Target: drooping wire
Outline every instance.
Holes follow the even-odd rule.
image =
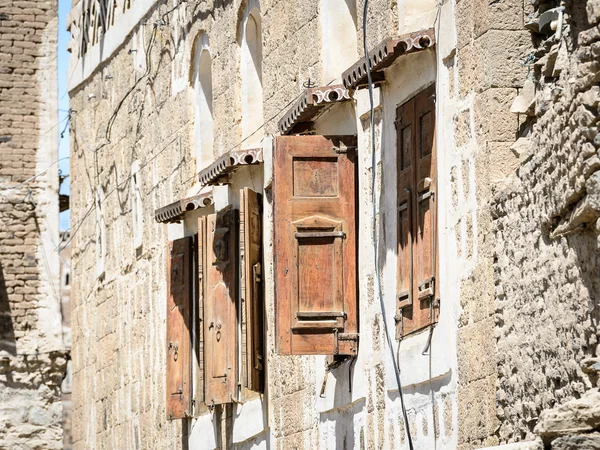
[[[299,99],[306,91],[302,91],[276,112],[268,119],[266,120],[251,133],[246,137],[237,143],[226,150],[223,154],[227,153],[234,150],[242,145],[246,141],[272,121],[282,112]],[[189,181],[193,178],[199,174],[194,174],[182,182],[184,184]],[[332,79],[324,86],[328,86],[336,80]],[[303,82],[303,87],[306,88],[305,84]]]
[[[50,164],[50,165],[41,171],[37,173],[31,177],[20,183],[16,185],[12,186],[2,187],[0,190],[13,190],[18,189],[24,185],[43,175],[52,167],[57,164],[61,161],[66,160],[70,158],[71,157],[67,156],[58,159]]]
[[[367,24],[368,0],[365,0],[363,11],[363,44],[366,67],[370,106],[370,142],[372,161],[372,193],[373,215],[373,226],[372,235],[374,251],[375,274],[378,294],[387,342],[393,363],[393,367],[399,394],[401,406],[407,438],[410,450],[414,450],[411,433],[403,396],[403,391],[398,364],[394,352],[386,317],[386,313],[381,284],[378,253],[377,225],[377,172],[375,146],[375,125],[374,112],[373,85],[371,73],[371,65],[367,43]]]
[[[118,104],[109,121],[106,134],[106,142],[99,145],[96,149],[91,149],[87,144],[83,146],[92,153],[96,153],[105,146],[110,144],[110,131],[118,113],[127,98],[136,87],[142,79],[150,75],[151,70],[151,59],[150,55],[156,34],[156,29],[160,22],[153,23],[154,31],[146,50],[146,71],[143,76],[139,78]],[[295,102],[305,92],[303,91],[297,95],[262,124],[254,131],[239,142],[228,149],[224,153],[231,151],[239,147],[246,141],[262,129],[282,112]],[[61,251],[72,241],[85,220],[95,208],[95,204],[93,202],[75,226],[68,239],[57,251]],[[148,164],[166,150],[171,143],[176,139],[174,138],[156,154],[152,156],[150,160],[140,166],[140,170],[144,169]],[[130,180],[127,179],[122,182],[117,184],[114,189],[105,194],[105,200],[116,190]],[[181,0],[176,7],[168,11],[159,19],[162,21],[165,15],[172,12],[188,0]],[[181,183],[185,184],[197,176],[196,172]],[[325,85],[328,86],[336,80],[334,78]],[[73,225],[69,228],[73,229]]]
[[[112,127],[122,106],[141,81],[150,75],[152,69],[151,62],[151,57],[150,53],[156,37],[157,29],[157,24],[154,24],[153,28],[153,32],[146,50],[146,71],[141,77],[137,79],[133,85],[125,95],[121,99],[108,121],[105,137],[106,141],[98,146],[92,153],[96,153],[104,147],[111,143],[111,135]]]

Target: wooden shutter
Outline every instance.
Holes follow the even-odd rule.
[[[197,281],[198,297],[197,303],[198,313],[198,320],[197,324],[198,336],[196,350],[196,370],[195,403],[194,414],[200,411],[199,404],[205,402],[204,361],[204,295],[206,287],[205,273],[206,271],[206,245],[207,233],[206,224],[207,220],[205,216],[200,216],[198,220],[197,255],[198,277]]]
[[[203,340],[204,348],[204,368],[205,402],[209,405],[228,403],[236,396],[237,353],[236,348],[237,324],[237,254],[237,210],[229,209],[206,217],[206,258],[203,264],[205,281],[203,314],[204,330]]]
[[[335,137],[313,136],[285,136],[276,138],[273,187],[274,225],[275,291],[277,347],[279,354],[298,354],[357,355],[358,343],[356,261],[356,140],[354,136]]]
[[[397,325],[397,334],[398,338],[419,330],[436,322],[438,314],[436,284],[438,280],[437,246],[437,215],[436,192],[437,184],[435,134],[435,86],[432,86],[397,108],[396,125],[397,138],[398,198],[397,222],[398,226]]]
[[[264,329],[263,325],[264,309],[262,282],[262,229],[261,196],[249,188],[245,188],[240,191],[240,243],[242,310],[242,377],[245,388],[258,392],[264,392]]]
[[[167,264],[167,350],[166,376],[167,396],[167,418],[174,419],[191,416],[191,340],[190,335],[191,323],[190,319],[191,313],[193,256],[193,237],[187,237],[170,242]]]

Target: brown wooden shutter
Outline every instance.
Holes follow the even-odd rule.
[[[277,350],[281,354],[357,355],[358,344],[356,260],[356,138],[352,136],[335,137],[313,136],[283,136],[276,139],[273,188],[274,220],[275,295],[277,336]]]
[[[204,316],[204,367],[205,401],[207,405],[229,403],[236,395],[237,354],[236,350],[237,322],[237,270],[238,264],[237,241],[237,210],[229,209],[206,217],[206,259],[203,264],[205,283],[203,312]]]
[[[436,304],[438,275],[437,215],[436,192],[437,185],[435,133],[435,86],[431,86],[398,108],[396,121],[397,139],[398,195],[398,266],[397,289],[398,296],[397,307],[397,334],[398,338],[419,330],[436,322],[439,311]]]
[[[197,363],[196,370],[195,404],[194,413],[198,412],[200,403],[205,402],[204,362],[204,296],[205,288],[206,243],[207,235],[206,222],[206,217],[202,216],[198,220],[197,254],[198,276],[197,284],[198,288],[198,301],[197,305],[198,311],[198,320],[197,324],[198,336],[196,350],[196,359]]]
[[[413,199],[414,189],[414,134],[413,130],[414,108],[414,98],[397,109],[396,127],[398,154],[398,211],[398,270],[397,279],[398,307],[402,308],[412,305],[414,296],[413,287],[413,236],[415,212],[416,206]]]
[[[166,379],[167,393],[167,418],[176,419],[191,416],[191,314],[193,255],[193,237],[186,237],[170,243],[167,264],[167,345]]]
[[[240,246],[242,298],[242,377],[245,388],[258,392],[264,392],[264,329],[263,325],[264,309],[262,282],[262,217],[260,205],[261,196],[249,188],[240,189]]]

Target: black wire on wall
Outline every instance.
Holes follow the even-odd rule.
[[[394,352],[387,322],[385,304],[382,292],[379,265],[378,250],[377,227],[377,174],[375,144],[375,125],[374,112],[373,85],[371,73],[371,64],[368,51],[367,40],[367,24],[368,0],[365,0],[363,12],[363,43],[368,85],[370,108],[370,142],[372,161],[372,181],[373,227],[372,234],[374,254],[375,273],[377,289],[387,342],[393,363],[394,374],[396,379],[407,438],[410,450],[414,450],[407,413],[404,402],[402,385],[397,361]]]

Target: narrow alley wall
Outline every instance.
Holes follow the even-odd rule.
[[[57,81],[57,0],[31,1],[0,1],[0,448],[33,448],[62,449],[62,410],[60,387],[67,363],[62,339],[59,288],[58,231],[58,173],[56,163],[58,150]]]

